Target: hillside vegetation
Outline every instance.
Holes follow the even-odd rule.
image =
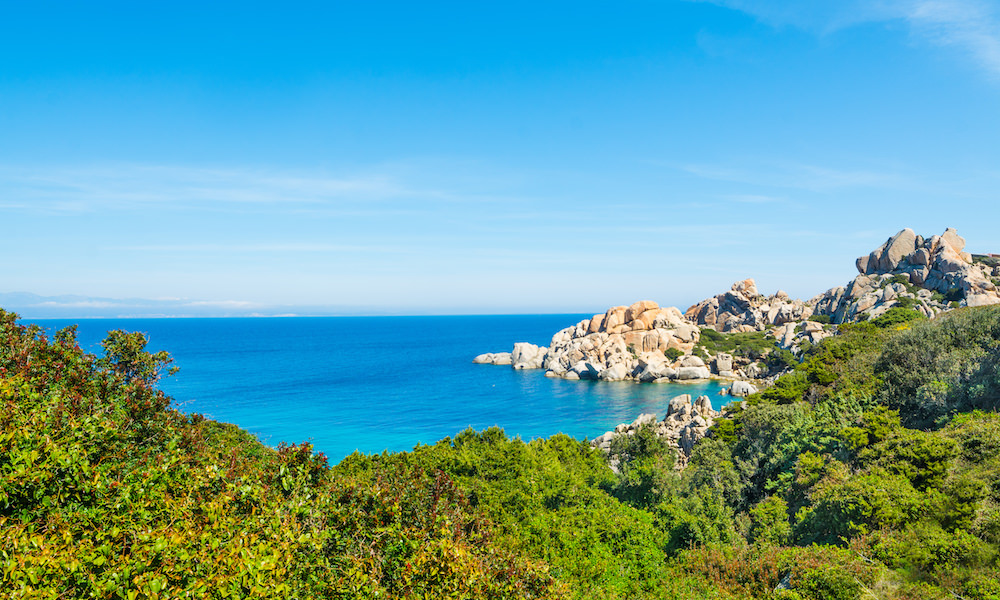
[[[933,320],[892,319],[839,326],[839,334],[808,348],[791,371],[722,420],[697,445],[685,471],[675,472],[673,451],[648,430],[616,441],[617,473],[590,444],[561,435],[529,442],[508,438],[502,430],[468,431],[407,453],[351,456],[332,468],[306,444],[269,449],[238,428],[176,412],[154,384],[170,367],[169,355],[148,355],[142,335],[114,332],[99,359],[79,351],[71,328],[49,338],[0,311],[0,589],[13,598],[263,597],[286,598],[728,598],[840,599],[871,598],[1000,598],[1000,307],[957,309]]]

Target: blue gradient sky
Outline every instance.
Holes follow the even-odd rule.
[[[928,236],[956,226],[974,251],[1000,251],[1000,4],[991,0],[661,1],[581,2],[284,3],[2,3],[0,18],[0,292],[152,299],[235,311],[377,314],[595,311],[643,298],[684,307],[749,275],[765,290],[807,297],[853,277],[853,260],[907,225]]]

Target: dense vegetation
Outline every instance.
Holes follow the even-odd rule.
[[[562,436],[528,442],[509,438],[500,430],[470,431],[406,453],[351,456],[332,468],[306,445],[267,449],[239,429],[175,412],[154,383],[170,367],[169,356],[146,354],[142,335],[117,332],[107,339],[101,359],[81,353],[69,329],[51,339],[0,311],[0,587],[13,597],[276,597],[523,598],[1000,598],[1000,307],[955,310],[935,320],[894,317],[840,326],[840,334],[807,349],[789,373],[722,419],[696,447],[684,471],[675,471],[673,451],[648,429],[616,442],[617,473],[587,443]],[[770,340],[746,335],[708,340],[714,348],[750,354],[764,351]]]
[[[144,336],[114,331],[104,343],[105,356],[99,359],[79,351],[72,328],[58,332],[50,342],[37,327],[16,324],[14,315],[0,311],[0,589],[4,598],[381,598],[558,597],[562,590],[540,562],[526,560],[493,541],[493,531],[446,473],[405,467],[381,469],[377,477],[362,480],[329,471],[325,458],[306,445],[268,449],[240,429],[169,409],[169,399],[153,385],[170,364],[168,355],[146,353]]]

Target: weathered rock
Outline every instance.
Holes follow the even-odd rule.
[[[555,333],[540,366],[562,377],[574,372],[579,378],[588,379],[602,377],[609,380],[626,379],[649,381],[675,375],[665,364],[646,368],[652,362],[667,362],[662,352],[672,348],[688,353],[692,350],[699,337],[699,329],[685,319],[677,308],[660,308],[655,302],[645,300],[627,306],[610,307],[603,315],[597,315]],[[656,355],[660,361],[636,358],[644,355]],[[582,362],[589,364],[594,368],[585,370],[576,367]]]
[[[710,400],[706,394],[698,397],[695,403],[695,409],[697,413],[703,416],[711,416],[714,412],[712,408]]]
[[[488,353],[479,355],[474,358],[472,362],[479,364],[504,365],[511,365],[511,353],[505,352],[501,352],[499,353]]]
[[[690,394],[683,394],[673,398],[669,401],[667,415],[668,417],[679,412],[684,408],[691,404],[691,398]]]
[[[545,347],[541,347],[528,343],[515,343],[511,356],[511,364],[514,369],[541,369],[548,349]]]
[[[676,377],[676,371],[665,362],[650,363],[642,367],[636,379],[643,382],[651,382],[659,379]]]
[[[759,392],[755,385],[753,385],[745,381],[734,381],[729,391],[729,394],[734,397],[745,397],[751,394]]]
[[[620,381],[626,378],[628,373],[624,365],[620,363],[617,363],[609,367],[600,371],[598,375],[598,379],[605,381]]]
[[[705,300],[689,308],[685,314],[687,318],[699,325],[713,328],[721,332],[763,331],[776,324],[806,319],[813,313],[813,307],[799,300],[790,300],[785,292],[766,297],[760,294],[753,280],[749,279],[734,284],[730,291]]]
[[[690,355],[682,358],[680,362],[680,367],[704,367],[705,363],[703,359],[697,356]]]
[[[966,244],[966,240],[958,235],[956,229],[948,227],[941,237],[942,241],[948,244],[955,252],[962,252],[964,249]]]
[[[965,241],[954,229],[948,228],[943,235],[924,238],[906,228],[890,238],[885,243],[866,257],[858,258],[857,265],[860,274],[841,292],[841,288],[834,288],[809,300],[816,314],[831,316],[832,323],[840,323],[863,318],[873,318],[885,313],[904,298],[915,298],[918,302],[912,307],[926,315],[933,315],[951,309],[948,304],[929,295],[913,294],[898,279],[928,291],[953,295],[956,291],[964,295],[959,305],[974,306],[1000,303],[1000,292],[989,288],[991,273],[989,268],[973,262],[971,255],[964,251]]]
[[[880,248],[881,252],[877,251],[878,255],[878,269],[884,272],[894,270],[904,258],[912,253],[916,250],[916,235],[911,229],[906,228],[892,237]]]
[[[713,363],[716,373],[720,375],[727,372],[731,372],[733,367],[733,359],[732,355],[724,353],[719,353],[714,359]]]
[[[707,367],[702,366],[700,367],[681,367],[676,370],[676,380],[682,380],[707,379],[712,376]]]

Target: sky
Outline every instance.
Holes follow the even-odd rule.
[[[0,2],[0,304],[26,316],[316,314],[448,314],[597,312],[644,298],[683,308],[752,276],[761,290],[808,298],[855,276],[854,260],[906,226],[928,237],[955,226],[974,252],[1000,252],[1000,5],[992,0],[676,0],[601,2],[382,2],[262,3]]]

